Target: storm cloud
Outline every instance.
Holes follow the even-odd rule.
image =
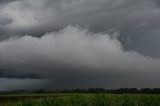
[[[144,79],[145,81],[149,81],[148,77],[154,76],[159,79],[160,78],[156,75],[159,74],[160,63],[160,59],[154,59],[148,56],[144,56],[134,51],[125,51],[122,46],[119,40],[117,39],[118,33],[114,33],[113,35],[109,35],[105,33],[97,33],[89,32],[88,30],[79,28],[78,26],[69,26],[58,32],[47,33],[40,38],[27,35],[19,38],[15,38],[9,39],[0,43],[0,66],[2,70],[1,75],[5,75],[5,73],[10,76],[21,75],[23,76],[28,74],[33,73],[41,78],[50,79],[57,82],[52,84],[56,84],[61,86],[68,82],[71,87],[79,81],[78,85],[83,87],[83,83],[88,82],[88,87],[94,84],[89,84],[91,80],[91,82],[97,81],[103,85],[100,85],[106,88],[105,81],[110,80],[116,76],[120,80],[118,81],[125,80],[122,78],[128,77],[135,79],[139,79],[139,81],[134,84],[142,83],[140,79]],[[144,73],[149,73],[145,77],[141,77]],[[91,79],[87,81],[83,80],[83,78],[89,79]],[[63,83],[59,83],[62,81]]]
[[[12,36],[24,36],[25,34],[29,34],[33,36],[43,36],[47,32],[56,31],[65,27],[71,24],[77,24],[82,27],[86,27],[90,30],[94,32],[109,32],[120,31],[123,35],[119,38],[123,43],[124,47],[129,50],[134,50],[139,52],[145,55],[150,55],[154,57],[159,57],[160,50],[159,46],[159,40],[160,28],[159,30],[160,25],[159,21],[160,17],[159,1],[155,0],[136,0],[132,1],[124,0],[69,0],[27,0],[9,0],[5,2],[2,0],[2,6],[0,6],[0,31],[1,35],[0,39],[3,40]],[[156,45],[156,49],[154,48]]]
[[[83,26],[88,26],[95,30],[99,31],[103,31],[111,28],[120,29],[126,28],[130,26],[131,27],[146,26],[144,25],[156,23],[159,18],[160,14],[159,13],[159,8],[156,1],[150,0],[140,0],[142,1],[137,0],[133,1],[123,0],[98,0],[100,1],[92,0],[52,0],[54,1],[48,0],[45,1],[41,0],[21,0],[19,1],[11,2],[4,6],[2,10],[1,11],[1,17],[7,18],[7,19],[11,20],[10,23],[6,23],[4,26],[5,29],[13,31],[19,31],[19,32],[27,30],[29,34],[29,30],[34,31],[30,29],[34,27],[34,28],[43,27],[44,30],[42,31],[48,30],[52,30],[52,28],[63,28],[63,27],[68,25],[69,24],[79,24]],[[49,26],[46,28],[43,26]],[[47,29],[50,27],[51,27],[51,29]]]
[[[20,80],[23,80],[27,78],[35,80],[46,79],[50,79],[49,84],[45,85],[45,87],[51,88],[86,87],[124,87],[160,87],[157,83],[160,79],[158,78],[160,66],[160,45],[159,40],[160,36],[160,5],[158,0],[89,0],[15,0],[0,0],[0,77],[7,78],[16,78]]]
[[[29,90],[38,89],[45,88],[43,86],[47,83],[49,82],[46,80],[40,79],[42,80],[36,79],[21,79],[21,80],[14,78],[16,79],[1,78],[0,77],[0,82],[1,86],[0,87],[0,91],[16,90]]]

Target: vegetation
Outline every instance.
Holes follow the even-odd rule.
[[[89,94],[77,93],[78,94],[71,93],[73,94],[68,93],[70,94],[66,94],[58,96],[59,95],[53,96],[54,95],[46,96],[48,95],[38,98],[26,98],[22,100],[13,101],[5,103],[1,106],[160,106],[160,95],[146,94],[106,94],[102,93],[94,94],[93,93],[91,94],[87,93]],[[34,97],[33,95],[32,97]]]
[[[132,93],[145,94],[160,94],[160,88],[144,88],[140,89],[134,88],[128,88],[112,89],[108,89],[108,90],[101,88],[90,88],[86,89],[73,89],[57,90],[50,90],[52,91],[42,89],[36,90],[24,90],[8,91],[0,91],[0,94],[6,95],[11,94],[23,94],[21,95],[28,94],[51,94],[55,93],[53,94],[58,93],[105,93],[120,94]]]
[[[152,88],[154,89],[148,88],[139,89],[133,88],[124,88],[112,90],[108,90],[101,88],[91,88],[87,89],[79,89],[61,90],[47,91],[42,89],[34,91],[21,90],[13,91],[0,92],[0,106],[160,106],[160,89],[158,88]]]

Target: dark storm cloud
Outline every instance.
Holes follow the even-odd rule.
[[[0,0],[0,3],[5,3],[17,1],[18,0]]]
[[[154,0],[157,5],[160,6],[160,1],[158,0]]]
[[[58,32],[52,32],[46,34],[40,38],[27,35],[23,37],[19,38],[14,38],[4,41],[0,42],[0,67],[7,70],[1,72],[2,77],[7,73],[12,73],[6,75],[13,75],[13,77],[20,77],[17,75],[29,75],[31,72],[38,76],[41,76],[42,79],[50,79],[49,88],[53,88],[86,87],[94,86],[95,87],[115,87],[119,86],[115,83],[121,83],[121,85],[141,87],[147,85],[143,82],[154,82],[159,81],[159,77],[156,75],[159,75],[160,64],[160,60],[149,57],[146,57],[136,52],[132,51],[125,51],[122,46],[120,42],[117,38],[117,33],[110,35],[103,33],[96,33],[90,32],[84,29],[83,30],[76,26],[69,26],[64,29]],[[154,84],[150,84],[146,83],[150,86],[155,86]]]
[[[142,24],[146,22],[144,21],[151,21],[153,20],[147,18],[153,17],[155,15],[154,12],[156,8],[155,4],[153,1],[149,0],[143,0],[139,1],[137,0],[133,1],[123,0],[101,0],[97,1],[93,0],[62,0],[58,1],[52,0],[54,1],[48,0],[44,1],[40,0],[29,0],[25,1],[21,1],[9,3],[2,10],[2,17],[8,18],[12,21],[4,26],[7,29],[11,31],[16,30],[19,32],[27,30],[27,33],[32,32],[31,27],[37,28],[42,27],[44,28],[44,33],[48,30],[52,30],[53,27],[61,28],[69,24],[79,24],[83,26],[88,26],[95,30],[99,30],[103,31],[111,28],[115,28],[121,29],[124,27],[129,27],[127,26],[133,27],[137,24]],[[149,14],[153,16],[149,16],[146,12]],[[44,26],[49,26],[45,28]],[[51,29],[48,28],[51,27]]]
[[[0,73],[0,77],[7,78],[12,78],[23,79],[27,78],[34,79],[41,79],[41,77],[36,74],[32,73],[26,74],[22,74],[14,73],[10,72],[11,70],[2,70],[1,68]],[[14,70],[12,70],[12,71],[13,71]]]
[[[20,79],[22,80],[11,78],[13,79],[5,78],[0,78],[0,91],[16,90],[30,90],[39,89],[43,88],[43,87],[48,81],[47,80],[33,79]]]

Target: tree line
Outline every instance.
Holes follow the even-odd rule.
[[[117,94],[130,93],[142,93],[146,94],[144,93],[151,94],[160,94],[160,88],[143,88],[139,89],[135,88],[126,88],[112,89],[96,88],[89,88],[87,89],[72,89],[56,90],[47,90],[43,89],[35,90],[23,90],[7,91],[0,91],[1,94],[5,94],[6,92],[6,94],[11,93],[113,93]]]

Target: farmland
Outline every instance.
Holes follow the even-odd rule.
[[[20,94],[14,95],[16,94],[8,95],[1,95],[0,98],[0,106],[160,106],[160,95],[148,94],[109,94],[99,93],[95,94],[89,93],[83,94],[85,93],[69,93],[67,94]]]

